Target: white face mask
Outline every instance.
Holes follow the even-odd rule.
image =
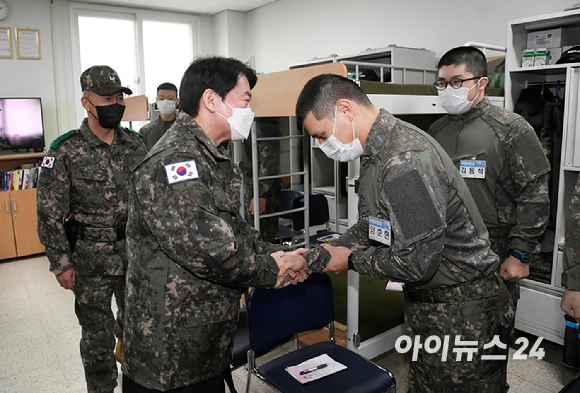
[[[232,141],[244,140],[248,138],[251,128],[252,124],[255,114],[250,108],[234,108],[224,100],[222,99],[224,103],[229,106],[232,110],[232,116],[228,118],[218,112],[216,112],[218,115],[226,119],[230,125],[231,137]]]
[[[320,144],[320,149],[324,152],[326,156],[336,161],[345,162],[354,160],[362,155],[364,150],[360,141],[355,135],[354,121],[352,121],[353,135],[353,140],[350,144],[345,144],[338,140],[335,136],[337,116],[337,107],[335,107],[335,117],[333,129],[333,134],[327,140]]]
[[[157,105],[159,112],[165,116],[168,116],[172,114],[176,111],[176,101],[166,100],[160,100],[162,101],[157,101]]]
[[[477,94],[473,100],[469,101],[468,98],[469,91],[477,86],[481,80],[481,77],[476,84],[470,88],[462,87],[455,89],[448,85],[445,89],[438,91],[438,93],[441,105],[447,112],[453,115],[458,115],[467,112],[471,107],[474,101],[476,100],[480,93]]]

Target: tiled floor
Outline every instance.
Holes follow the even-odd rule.
[[[48,262],[44,256],[0,262],[0,393],[44,393],[78,393],[86,391],[79,351],[80,328],[74,313],[74,298],[72,292],[63,290],[56,281],[53,274],[48,271]],[[541,344],[546,353],[545,359],[529,358],[525,360],[512,360],[516,347],[510,349],[510,360],[508,364],[508,381],[511,387],[510,393],[546,393],[557,392],[576,374],[561,364],[562,347],[545,341]],[[373,360],[394,374],[397,382],[397,393],[407,392],[408,357],[392,351]],[[235,385],[239,392],[245,391],[246,371],[243,367],[233,372]],[[253,376],[251,390],[258,393],[274,391]],[[291,350],[293,344],[288,344],[260,358],[258,363]],[[116,393],[121,392],[121,388],[117,386]],[[529,337],[532,343],[536,337]]]

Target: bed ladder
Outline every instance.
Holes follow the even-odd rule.
[[[289,135],[285,136],[271,137],[258,137],[256,122],[253,122],[251,136],[252,159],[253,194],[254,196],[254,226],[259,232],[260,228],[260,219],[302,212],[304,215],[304,240],[297,243],[292,242],[290,248],[308,247],[308,242],[310,229],[309,216],[309,196],[310,192],[309,171],[309,153],[307,150],[309,146],[307,138],[309,137],[303,130],[299,131],[294,117],[288,117],[289,127]],[[294,185],[294,178],[299,177],[302,179],[302,186],[304,193],[304,206],[298,208],[265,214],[260,214],[259,209],[259,198],[255,197],[259,194],[259,181],[274,179],[279,179],[290,176],[292,188],[296,188]],[[258,145],[262,141],[288,141],[289,147],[289,166],[290,170],[288,173],[265,176],[259,176]],[[297,149],[301,146],[302,145],[303,158],[302,163],[302,167],[300,167],[300,156]],[[300,181],[295,184],[300,185]]]

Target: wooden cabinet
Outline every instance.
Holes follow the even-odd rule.
[[[17,256],[13,225],[11,204],[10,201],[10,192],[6,191],[0,193],[1,200],[0,219],[0,259],[13,258]]]
[[[10,258],[26,256],[44,252],[45,248],[40,242],[37,232],[37,226],[36,189],[26,189],[14,191],[0,191],[0,260]],[[17,168],[24,163],[35,163],[43,157],[45,153],[27,153],[23,154],[18,154],[0,155],[0,172],[6,171]]]

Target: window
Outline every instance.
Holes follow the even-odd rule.
[[[154,102],[156,98],[156,89],[161,83],[168,82],[175,84],[179,90],[181,79],[185,71],[193,59],[193,47],[191,29],[191,25],[180,23],[162,22],[145,20],[143,23],[143,32],[145,75],[146,88],[145,92],[150,102]]]
[[[90,16],[79,16],[78,20],[80,51],[80,73],[94,65],[107,65],[113,68],[119,75],[123,84],[131,89],[134,94],[139,94],[136,37],[135,19],[129,13],[126,19]]]
[[[143,94],[147,96],[150,104],[155,102],[157,85],[168,81],[179,87],[183,73],[196,55],[197,17],[178,14],[83,4],[71,4],[71,33],[73,48],[73,69],[77,102],[80,102],[81,95],[79,77],[84,70],[94,65],[108,65],[117,71],[123,84],[132,90],[134,96]],[[76,108],[77,121],[78,125],[87,114],[79,103]],[[147,122],[133,122],[132,128],[138,130]]]

